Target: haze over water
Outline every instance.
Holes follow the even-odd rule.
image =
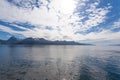
[[[15,45],[0,45],[0,80],[120,80],[120,47],[118,46],[77,46],[63,45],[59,46],[55,45],[47,45],[35,46]]]

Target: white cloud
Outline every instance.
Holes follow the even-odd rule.
[[[110,5],[103,7],[98,7],[99,3],[100,5],[100,0],[95,0],[94,3],[90,2],[90,0],[52,0],[49,2],[46,0],[40,0],[42,4],[41,4],[40,8],[34,7],[34,9],[32,10],[28,8],[29,9],[25,9],[21,7],[19,7],[19,8],[12,4],[11,4],[5,0],[1,0],[0,3],[0,20],[4,20],[12,23],[13,22],[28,22],[31,24],[35,25],[36,27],[32,29],[23,28],[22,26],[13,25],[17,27],[26,30],[24,31],[16,31],[12,30],[9,28],[1,27],[0,25],[0,29],[5,31],[8,32],[21,34],[27,37],[43,37],[52,40],[73,40],[77,41],[89,39],[93,39],[93,40],[97,39],[106,38],[106,36],[111,39],[113,35],[115,37],[113,38],[118,38],[118,36],[115,36],[115,34],[108,31],[105,31],[98,33],[93,32],[85,35],[78,33],[80,34],[76,34],[76,32],[86,31],[87,30],[93,27],[98,26],[106,20],[107,16],[106,16],[109,12],[109,8],[111,8],[111,6]],[[49,30],[44,27],[48,26],[53,29],[51,30]],[[114,24],[118,24],[120,23],[116,23]],[[119,33],[120,32],[116,33],[119,34]],[[19,1],[21,0],[16,0]]]
[[[112,28],[119,28],[120,26],[120,19],[118,19],[118,20],[114,22],[112,26],[114,27]]]

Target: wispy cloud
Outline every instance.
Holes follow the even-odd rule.
[[[116,20],[118,21],[113,22],[113,23],[112,27],[115,28],[120,28],[120,19]]]

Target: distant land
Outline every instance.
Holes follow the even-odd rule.
[[[37,45],[92,45],[94,44],[82,43],[81,43],[73,41],[57,41],[59,40],[53,41],[47,40],[43,38],[33,38],[29,37],[31,38],[19,39],[13,36],[11,37],[7,40],[0,40],[0,44],[24,44]]]
[[[109,46],[120,46],[120,44],[112,44]]]

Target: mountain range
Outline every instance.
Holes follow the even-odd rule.
[[[7,40],[0,40],[0,44],[25,44],[38,45],[93,45],[91,44],[84,43],[80,43],[73,41],[57,41],[59,40],[53,41],[47,40],[43,38],[33,38],[29,37],[31,38],[19,39],[13,36],[11,37]]]

